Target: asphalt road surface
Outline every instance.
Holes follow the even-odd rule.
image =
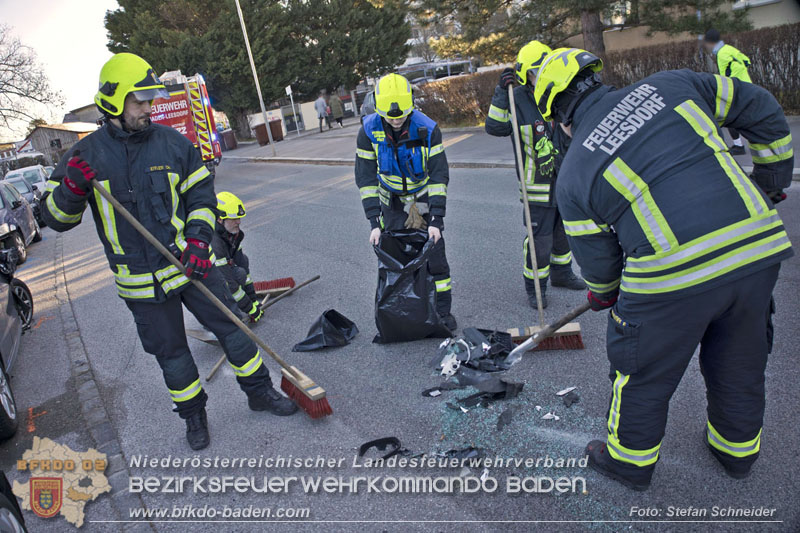
[[[421,391],[440,383],[431,365],[439,340],[428,340],[396,345],[373,345],[376,258],[367,241],[369,232],[350,167],[246,163],[228,159],[218,169],[216,191],[230,190],[247,203],[244,244],[255,280],[292,276],[299,282],[318,274],[322,279],[270,308],[255,330],[268,344],[326,389],[335,414],[317,422],[300,413],[287,419],[250,411],[227,365],[206,387],[209,397],[208,412],[212,441],[208,449],[193,454],[186,444],[183,423],[172,410],[157,363],[141,347],[131,315],[117,294],[91,220],[60,237],[69,298],[105,404],[128,461],[138,456],[185,458],[320,457],[345,460],[341,468],[130,468],[131,476],[199,475],[288,476],[459,476],[460,469],[364,469],[350,465],[361,443],[395,435],[409,451],[433,453],[473,446],[484,448],[492,458],[580,458],[589,439],[603,438],[610,387],[604,341],[606,314],[593,312],[580,318],[585,350],[530,353],[507,374],[509,379],[526,383],[520,397],[463,412],[452,410],[445,403],[475,391],[450,391],[437,398],[423,397]],[[696,362],[691,364],[672,401],[666,437],[650,491],[637,494],[584,468],[502,467],[488,472],[501,484],[493,494],[368,494],[364,485],[356,493],[305,494],[295,485],[288,494],[240,494],[144,493],[141,498],[148,509],[223,505],[310,509],[305,521],[280,526],[291,531],[533,531],[796,531],[800,528],[797,411],[800,403],[796,341],[800,311],[800,259],[785,262],[775,293],[777,304],[775,348],[767,370],[767,404],[761,455],[750,478],[738,482],[727,477],[700,440],[705,421],[704,384]],[[456,169],[451,172],[445,234],[453,282],[453,311],[461,327],[504,328],[534,324],[535,315],[527,304],[521,273],[522,219],[514,173],[507,169]],[[40,325],[24,337],[23,354],[13,380],[22,411],[49,412],[0,448],[0,466],[19,479],[12,466],[35,433],[84,450],[88,443],[80,418],[75,415],[63,331],[55,318],[57,310],[52,269],[61,259],[55,233],[48,229],[45,240],[31,249],[31,261],[18,275],[33,287]],[[322,312],[332,307],[354,321],[361,331],[348,347],[300,354],[290,351]],[[709,521],[713,508],[774,508],[773,523],[668,523],[668,509],[707,509]],[[585,477],[586,492],[506,494],[506,479],[515,476]],[[278,530],[278,524],[248,524],[227,520],[225,525],[213,522],[174,523],[153,520],[152,531],[224,531]],[[794,186],[780,209],[793,242],[800,243],[800,187]],[[121,524],[101,523],[112,516],[103,498],[87,505],[85,531],[117,531]],[[546,318],[553,319],[583,300],[584,293],[550,289]],[[203,378],[221,354],[219,348],[189,340]],[[65,531],[63,519],[44,521],[27,514],[32,531]],[[581,401],[567,409],[555,392],[575,385]],[[510,425],[498,432],[496,419],[509,405],[515,409]],[[279,366],[266,361],[276,382]],[[559,420],[542,420],[545,412],[557,413]],[[197,324],[187,313],[187,327]],[[647,514],[630,514],[635,506]],[[525,521],[554,521],[537,525]]]

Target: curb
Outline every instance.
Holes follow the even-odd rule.
[[[104,404],[90,364],[73,308],[66,282],[63,248],[64,237],[59,232],[56,236],[54,263],[56,298],[59,304],[59,313],[62,327],[68,347],[71,370],[85,427],[91,436],[98,451],[107,454],[108,463],[105,474],[112,489],[109,495],[111,505],[120,521],[129,519],[129,509],[146,507],[139,495],[130,494],[127,490],[130,475],[127,466],[127,461],[122,452],[121,446]],[[152,526],[148,523],[123,524],[122,531],[153,531]]]

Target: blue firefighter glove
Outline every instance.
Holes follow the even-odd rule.
[[[556,151],[551,141],[546,137],[541,137],[535,146],[536,157],[535,160],[536,168],[541,176],[548,179],[554,177],[555,171],[555,159]]]

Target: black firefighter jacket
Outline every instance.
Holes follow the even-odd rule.
[[[792,256],[791,245],[781,220],[768,195],[791,185],[793,158],[790,130],[783,112],[774,97],[763,88],[726,77],[682,70],[657,73],[623,89],[599,87],[579,104],[574,117],[572,142],[557,184],[558,205],[573,252],[589,288],[600,296],[621,290],[625,297],[637,299],[669,299],[697,293],[736,280]],[[754,164],[752,176],[747,176],[729,153],[720,131],[722,126],[736,128],[750,141]]]
[[[60,233],[79,225],[87,203],[90,208],[111,269],[115,275],[118,294],[124,299],[140,301],[164,301],[168,295],[179,292],[189,281],[132,227],[97,191],[91,191],[84,196],[78,196],[61,183],[66,174],[66,163],[76,151],[97,172],[96,185],[104,187],[152,233],[165,246],[178,254],[186,247],[186,238],[194,238],[209,243],[214,233],[216,200],[212,175],[204,165],[197,150],[192,143],[172,128],[155,124],[140,132],[128,133],[107,122],[100,129],[81,140],[63,156],[50,178],[43,216],[49,226]]]
[[[216,230],[211,242],[211,246],[215,257],[215,265],[219,268],[239,308],[246,313],[250,313],[255,302],[250,295],[255,294],[249,268],[249,259],[242,250],[242,244],[245,234],[241,229],[234,236],[227,232],[222,224],[217,223]]]

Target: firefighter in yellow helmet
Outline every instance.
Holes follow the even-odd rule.
[[[446,326],[453,331],[458,326],[451,312],[452,303],[450,269],[447,261],[443,236],[449,169],[442,142],[442,134],[436,122],[414,108],[411,84],[404,77],[397,74],[389,74],[380,79],[375,89],[376,113],[364,117],[357,139],[355,175],[365,213],[372,229],[369,240],[374,245],[378,244],[382,230],[390,231],[411,227],[427,230],[430,237],[436,244],[429,263],[429,270],[436,283],[437,311]]]
[[[552,117],[573,140],[557,183],[558,204],[573,251],[590,291],[587,295],[593,311],[608,310],[607,349],[612,387],[604,440],[591,440],[586,449],[590,467],[636,490],[646,490],[661,452],[670,400],[699,344],[699,365],[706,383],[707,420],[703,427],[703,444],[733,479],[747,478],[760,452],[765,401],[765,370],[771,345],[771,296],[782,261],[793,255],[789,238],[774,204],[785,198],[783,191],[792,182],[793,154],[790,127],[777,100],[763,88],[736,79],[686,70],[658,72],[620,90],[604,85],[598,75],[603,61],[586,50],[561,48],[547,57],[538,75],[535,96],[544,118]],[[721,127],[735,127],[758,147],[762,155],[753,157],[754,172],[748,177],[730,155],[721,136]]]
[[[585,283],[572,272],[572,256],[554,196],[553,186],[564,153],[569,143],[567,137],[549,121],[543,119],[536,106],[533,96],[535,77],[545,57],[551,50],[546,44],[533,40],[519,50],[515,68],[507,68],[502,72],[491,103],[485,127],[487,133],[494,136],[512,136],[512,124],[510,119],[508,88],[515,81],[520,85],[513,90],[523,152],[523,169],[516,169],[520,182],[521,200],[529,203],[543,307],[547,307],[547,287],[549,279],[553,286],[576,290],[585,289]],[[523,243],[523,277],[529,304],[537,308],[533,267],[527,235]]]
[[[199,279],[220,298],[227,298],[223,278],[213,267],[209,245],[215,232],[216,204],[213,178],[193,144],[173,128],[150,123],[151,101],[168,93],[151,67],[143,58],[126,52],[114,55],[102,68],[95,102],[105,117],[105,124],[69,149],[52,174],[44,201],[43,216],[51,228],[62,233],[79,225],[88,205],[114,277],[117,291],[131,312],[144,350],[154,355],[163,373],[168,395],[186,426],[186,439],[193,450],[205,448],[210,442],[205,406],[207,398],[184,333],[183,306],[218,337],[251,408],[285,416],[297,410],[293,403],[274,390],[257,346],[195,287],[188,278],[144,240],[137,231],[93,188],[104,187],[146,227],[161,243],[181,259],[189,276]]]
[[[243,202],[233,193],[225,191],[217,194],[217,217],[216,230],[211,243],[215,261],[239,310],[248,315],[252,323],[258,322],[264,314],[257,297],[249,267],[249,258],[245,255],[242,246],[245,234],[240,228],[241,219],[245,217],[246,213]]]

